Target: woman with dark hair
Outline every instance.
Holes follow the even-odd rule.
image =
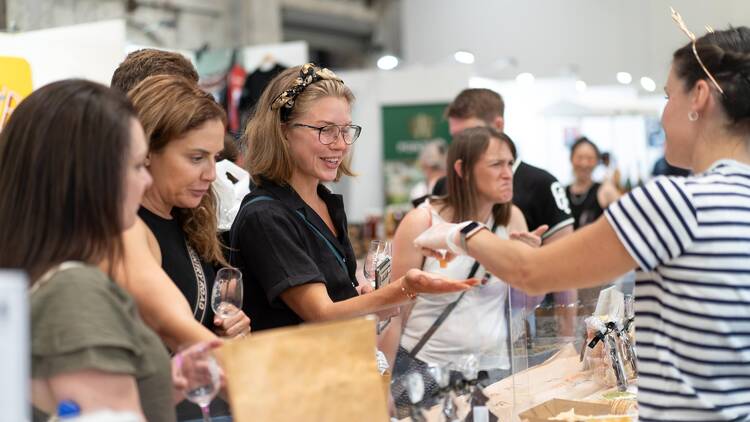
[[[143,131],[130,104],[124,96],[99,84],[80,80],[68,80],[47,85],[34,92],[19,105],[0,136],[0,235],[0,268],[22,268],[31,278],[32,380],[32,402],[43,413],[54,414],[58,400],[75,400],[84,414],[101,409],[134,412],[144,421],[175,421],[169,356],[160,339],[140,318],[131,296],[110,279],[115,265],[123,259],[122,231],[134,225],[142,194],[152,181],[144,165],[147,149]]]
[[[257,103],[255,113],[247,127],[246,137],[249,141],[248,162],[249,171],[257,187],[247,195],[231,229],[232,263],[242,270],[246,281],[246,306],[253,320],[254,329],[259,330],[298,324],[304,321],[321,321],[364,315],[414,299],[418,293],[429,292],[433,293],[466,290],[476,282],[451,282],[434,278],[416,270],[375,291],[358,286],[355,276],[356,260],[347,232],[347,223],[342,197],[329,191],[322,183],[335,181],[344,175],[353,175],[349,165],[349,151],[362,129],[351,122],[352,92],[332,71],[309,64],[285,70],[271,81]]]
[[[750,319],[750,166],[750,27],[741,27],[711,32],[696,40],[677,13],[673,17],[692,41],[675,52],[665,89],[668,100],[661,119],[666,135],[666,159],[674,165],[692,170],[690,177],[659,177],[623,196],[605,211],[606,216],[554,244],[536,250],[501,240],[471,223],[436,226],[421,235],[416,243],[431,250],[449,247],[455,253],[468,253],[510,284],[533,293],[594,286],[637,267],[636,292],[637,343],[639,362],[638,396],[640,421],[695,420],[726,421],[749,420],[748,392],[750,388],[750,337],[747,330]]]
[[[571,148],[570,160],[573,168],[574,180],[572,184],[566,187],[566,192],[570,205],[571,213],[574,219],[574,230],[593,222],[602,214],[604,209],[619,198],[620,194],[612,183],[606,180],[601,183],[595,182],[592,178],[593,171],[601,161],[601,155],[597,146],[586,137],[580,137],[574,143]]]

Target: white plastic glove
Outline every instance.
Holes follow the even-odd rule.
[[[456,224],[443,222],[432,226],[417,237],[414,241],[414,245],[419,248],[427,249],[438,253],[447,250],[456,255],[464,255],[467,253],[460,246],[460,235],[459,231],[471,222],[464,222]]]

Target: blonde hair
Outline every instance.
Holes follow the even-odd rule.
[[[283,109],[272,110],[272,105],[279,95],[293,86],[300,72],[302,65],[287,69],[276,76],[267,86],[256,105],[254,114],[248,123],[244,137],[248,147],[246,155],[247,168],[255,184],[261,185],[263,178],[284,185],[292,176],[295,165],[290,153],[289,141],[284,134],[283,125],[308,111],[319,100],[327,97],[344,98],[350,105],[356,100],[351,90],[344,83],[333,80],[320,80],[309,85],[296,97],[294,104],[286,119],[282,118]],[[338,169],[335,181],[339,181],[342,175],[354,176],[350,166],[350,159],[348,155]]]
[[[224,111],[211,95],[201,90],[197,85],[182,77],[169,75],[157,75],[146,78],[128,93],[149,142],[149,152],[160,152],[168,144],[186,133],[199,127],[208,121],[219,119],[226,126],[226,117]],[[216,195],[212,188],[207,193],[196,208],[176,208],[176,217],[180,223],[189,243],[204,260],[226,265],[217,234],[217,223]]]

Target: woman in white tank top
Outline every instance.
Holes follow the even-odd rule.
[[[407,215],[399,226],[393,241],[393,266],[392,277],[399,277],[414,267],[455,279],[463,279],[469,276],[475,261],[472,257],[460,256],[445,264],[434,258],[424,258],[413,242],[417,236],[432,225],[445,221],[454,222],[473,220],[485,222],[490,227],[496,226],[495,234],[506,239],[511,232],[519,235],[510,236],[539,246],[540,238],[529,233],[522,212],[511,203],[513,192],[513,165],[515,158],[515,148],[511,139],[506,135],[489,128],[470,128],[456,135],[448,151],[447,195],[427,201]],[[508,352],[508,323],[506,306],[509,288],[503,281],[485,272],[480,265],[472,277],[483,279],[483,284],[468,291],[429,338],[419,349],[415,357],[422,362],[445,364],[459,362],[464,355],[473,354],[479,359],[480,369],[509,369]],[[415,302],[402,308],[400,316],[389,326],[390,356],[395,356],[397,342],[402,347],[401,355],[411,352],[447,307],[459,297],[460,293],[440,295],[420,295]]]

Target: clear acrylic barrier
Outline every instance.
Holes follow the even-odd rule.
[[[540,297],[530,297],[505,286],[501,303],[502,318],[494,320],[504,325],[506,334],[497,337],[493,347],[486,347],[486,342],[477,341],[477,335],[488,335],[485,322],[495,317],[485,312],[464,310],[451,325],[440,326],[437,330],[446,329],[442,336],[435,335],[428,341],[438,341],[438,346],[416,355],[425,364],[421,368],[413,363],[406,370],[393,366],[392,353],[389,358],[394,377],[391,383],[391,414],[397,420],[421,420],[430,421],[457,420],[520,421],[519,414],[554,398],[610,404],[616,414],[635,413],[635,380],[630,377],[627,392],[618,391],[617,386],[609,383],[582,358],[585,346],[589,343],[585,321],[596,310],[599,292],[608,286],[552,294]],[[391,350],[395,350],[394,342],[397,337],[402,346],[413,346],[414,340],[408,328],[412,318],[427,318],[421,313],[407,314],[402,310],[399,317],[393,319],[385,335],[390,336]],[[494,371],[480,363],[479,370],[488,370],[491,379],[472,383],[473,372],[466,369],[467,355],[482,361],[485,356],[495,356],[494,362],[508,362],[502,371]],[[613,283],[626,294],[632,293],[632,276],[627,276]],[[473,413],[481,403],[489,411],[489,420]],[[450,371],[469,372],[464,383],[458,382],[458,375],[444,375]],[[434,298],[428,295],[417,300],[415,308],[423,301],[429,304]],[[441,347],[449,357],[443,360],[435,359]],[[474,385],[480,388],[486,403],[479,401]],[[421,373],[420,377],[408,377],[409,373]],[[450,313],[443,324],[447,324],[454,315]],[[611,361],[607,361],[607,371],[612,372]],[[404,314],[409,318],[402,328]],[[429,400],[430,391],[437,397]],[[471,349],[473,344],[485,347]],[[438,379],[429,380],[427,374]],[[463,330],[454,330],[458,324]],[[585,353],[592,353],[587,347]],[[422,323],[419,327],[430,325]]]
[[[535,303],[520,292],[513,291],[505,284],[493,278],[487,284],[473,288],[459,299],[460,294],[436,295],[421,295],[414,303],[401,308],[398,316],[392,319],[387,330],[382,334],[379,344],[388,357],[393,375],[391,386],[391,414],[395,419],[414,420],[497,420],[490,414],[499,412],[506,414],[499,420],[508,420],[512,414],[517,413],[516,402],[528,402],[529,379],[525,371],[529,368],[528,345],[528,321]],[[415,356],[408,355],[449,307],[453,307]],[[510,386],[497,397],[485,395],[488,386],[502,383]]]

